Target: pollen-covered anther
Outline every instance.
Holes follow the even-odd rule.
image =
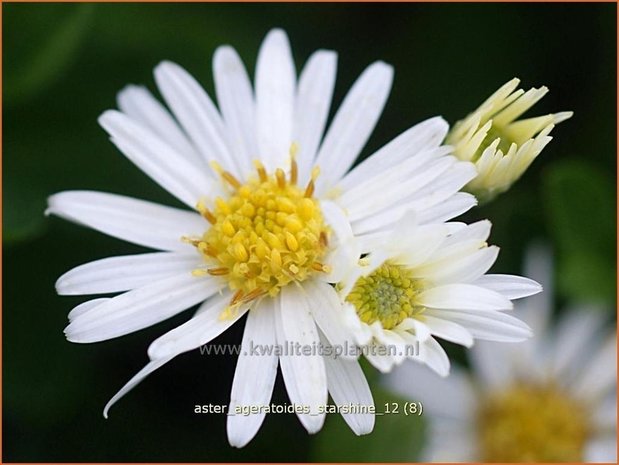
[[[385,329],[391,329],[401,323],[404,319],[417,316],[423,312],[423,307],[416,303],[416,298],[422,289],[422,281],[411,276],[412,272],[405,267],[386,262],[367,276],[359,278],[346,298],[355,308],[360,319],[365,323],[370,324],[379,321]]]
[[[277,169],[270,175],[259,161],[254,162],[257,175],[242,185],[234,176],[214,165],[224,184],[234,187],[229,198],[217,197],[210,211],[202,201],[197,209],[212,225],[203,235],[199,241],[192,241],[204,258],[208,275],[224,277],[235,294],[229,306],[234,307],[266,295],[276,296],[282,287],[293,281],[302,282],[315,272],[326,273],[331,269],[322,263],[328,244],[328,232],[317,200],[313,198],[314,182],[319,173],[318,169],[313,169],[309,183],[305,189],[297,187],[298,169],[291,148],[291,164],[288,179],[283,169]]]

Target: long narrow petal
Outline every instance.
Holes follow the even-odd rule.
[[[206,221],[196,213],[164,206],[150,202],[113,194],[90,191],[66,191],[49,196],[47,214],[53,214],[117,238],[148,247],[161,250],[176,251],[188,253],[194,248],[180,239],[185,236],[201,235],[205,231]]]
[[[538,293],[542,291],[541,285],[531,279],[513,275],[489,274],[480,277],[471,283],[498,292],[511,300],[527,297]]]
[[[416,125],[405,131],[355,167],[343,178],[339,185],[345,191],[352,189],[363,181],[382,174],[385,170],[398,164],[403,161],[413,157],[417,157],[419,153],[438,146],[444,138],[449,128],[447,122],[440,117],[434,117]]]
[[[450,368],[450,361],[445,351],[434,338],[431,337],[422,343],[420,343],[419,358],[438,374],[443,377],[445,377],[449,374]]]
[[[121,336],[155,324],[168,318],[206,299],[218,291],[222,286],[221,282],[214,279],[196,278],[188,271],[176,276],[167,278],[118,296],[74,318],[64,331],[70,342],[87,343],[96,342]]]
[[[149,129],[142,126],[123,113],[113,110],[108,110],[99,117],[99,123],[109,134],[113,143],[138,167],[161,186],[192,209],[201,197],[208,194],[214,183],[212,178],[206,175],[203,167],[193,163]]]
[[[207,94],[197,81],[185,70],[177,64],[170,62],[163,62],[155,68],[155,79],[159,89],[167,103],[202,156],[207,161],[216,161],[224,168],[236,175],[240,174],[238,167],[231,155],[223,122],[215,106]]]
[[[524,323],[518,319],[504,313],[493,311],[472,313],[453,311],[430,309],[426,313],[430,315],[452,321],[468,329],[475,338],[491,341],[504,342],[520,342],[532,337],[531,329]]]
[[[385,210],[391,206],[399,204],[410,198],[416,191],[427,185],[431,184],[456,163],[456,158],[449,156],[440,156],[447,151],[442,147],[432,151],[426,152],[397,165],[377,176],[361,184],[358,188],[345,193],[340,202],[348,209],[352,222],[375,214]],[[418,159],[425,160],[417,170],[417,159]]]
[[[419,303],[428,307],[441,309],[472,310],[488,311],[499,310],[508,310],[513,307],[512,303],[507,298],[496,292],[480,287],[467,284],[449,284],[435,287],[434,287],[423,292],[419,297]]]
[[[374,404],[370,388],[359,363],[355,360],[346,360],[338,358],[325,357],[325,363],[328,387],[329,392],[334,402],[338,406],[352,405],[356,408],[371,408]],[[375,415],[371,413],[342,413],[342,416],[353,432],[357,435],[369,434],[373,430],[375,421]]]
[[[135,121],[150,129],[161,138],[170,146],[189,160],[202,168],[207,168],[203,160],[191,142],[168,111],[145,87],[132,85],[128,85],[117,95],[117,104],[121,111],[126,114]]]
[[[69,321],[71,321],[77,317],[87,312],[105,302],[106,302],[112,299],[108,298],[99,298],[97,299],[93,299],[85,302],[75,307],[69,312],[68,317]]]
[[[158,359],[192,350],[206,344],[226,330],[242,317],[249,308],[247,303],[224,317],[223,313],[231,298],[230,293],[226,292],[211,299],[204,303],[194,317],[183,324],[166,333],[151,343],[148,349],[150,359]]]
[[[460,325],[451,321],[426,315],[424,317],[424,323],[429,327],[432,334],[448,341],[468,347],[473,346],[473,337],[467,329]]]
[[[257,61],[255,83],[257,139],[260,159],[264,161],[267,169],[272,170],[282,166],[288,158],[292,140],[292,129],[294,114],[295,82],[295,69],[288,39],[284,31],[280,29],[273,29],[268,33],[261,46]]]
[[[433,282],[437,284],[458,283],[471,283],[486,273],[495,262],[499,252],[499,248],[495,246],[490,246],[479,249],[471,253],[444,264],[443,266],[432,271],[431,278]]]
[[[334,51],[320,50],[311,55],[301,73],[299,80],[295,104],[295,111],[293,131],[293,140],[298,146],[297,158],[299,169],[299,181],[302,185],[308,181],[312,165],[316,156],[321,139],[323,135],[331,103],[336,76],[337,64],[337,55]]]
[[[338,110],[322,144],[315,163],[321,168],[323,174],[317,181],[317,192],[321,193],[327,188],[336,184],[348,170],[366,143],[378,120],[385,104],[390,91],[393,77],[393,71],[392,67],[382,62],[376,62],[368,67],[355,82]]]
[[[336,291],[331,285],[317,281],[310,281],[303,284],[303,288],[307,293],[307,298],[309,306],[316,323],[331,345],[337,350],[342,352],[340,356],[344,358],[356,358],[353,354],[352,350],[355,345],[353,336],[347,327],[344,321],[343,308]]]
[[[440,223],[448,221],[464,213],[477,205],[477,200],[473,195],[463,192],[458,192],[453,195],[444,201],[439,203],[431,208],[426,209],[419,212],[418,219],[420,224]]]
[[[452,368],[449,378],[440,377],[430,371],[427,367],[413,361],[405,361],[402,365],[384,377],[383,381],[388,388],[406,399],[413,399],[422,403],[425,410],[443,418],[463,419],[467,418],[474,413],[476,406],[476,393],[470,379],[464,371],[456,366]]]
[[[352,229],[344,211],[339,206],[332,202],[328,201],[321,201],[321,207],[322,213],[332,232],[329,246],[330,250],[324,260],[324,264],[328,265],[330,269],[329,273],[319,275],[319,278],[327,282],[334,283],[342,280],[356,264],[361,254],[360,245],[354,235]]]
[[[231,143],[231,152],[238,162],[242,176],[252,169],[251,159],[257,156],[255,136],[255,105],[251,83],[243,63],[235,50],[229,46],[222,46],[217,49],[213,58],[213,72],[218,103],[228,131],[228,136]]]
[[[107,420],[109,410],[112,406],[150,374],[171,360],[173,357],[151,361],[121,388],[108,402],[104,408],[103,415]]]
[[[323,356],[313,351],[307,356],[292,350],[284,353],[280,356],[280,364],[287,391],[291,402],[309,408],[309,413],[296,413],[302,424],[310,434],[318,432],[322,427],[325,417],[325,413],[319,414],[319,407],[326,405],[328,395],[326,374]],[[309,306],[303,293],[293,286],[287,286],[282,289],[279,300],[279,308],[276,314],[276,325],[278,344],[287,347],[296,346],[302,349],[316,347],[321,343]]]
[[[151,253],[107,258],[87,263],[72,269],[61,276],[56,283],[57,293],[61,295],[76,295],[110,293],[126,291],[140,287],[167,277],[197,268],[201,260],[197,253],[189,255],[166,252]]]
[[[241,351],[236,367],[232,387],[227,420],[227,431],[229,443],[235,447],[244,447],[255,436],[263,422],[266,414],[263,408],[270,403],[277,372],[278,358],[273,349],[276,342],[275,325],[275,309],[273,299],[267,298],[261,301],[256,308],[249,312],[242,340]],[[257,408],[262,409],[257,413],[242,414],[242,408]]]
[[[593,353],[590,361],[579,377],[574,383],[573,388],[576,395],[582,398],[597,399],[616,391],[617,379],[617,342],[616,335],[612,335],[604,340],[599,349]]]

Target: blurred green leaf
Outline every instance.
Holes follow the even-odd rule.
[[[368,435],[359,437],[353,433],[340,415],[328,415],[325,425],[313,444],[314,446],[312,460],[318,462],[391,462],[414,461],[418,458],[424,438],[423,420],[417,416],[405,415],[402,410],[405,400],[374,386],[372,390],[377,413],[385,411],[385,404],[395,402],[400,405],[400,412],[396,414],[377,415],[374,431]]]
[[[32,97],[54,82],[74,59],[85,36],[92,24],[94,4],[85,3],[73,5],[42,5],[33,13],[32,9],[24,9],[13,6],[12,17],[24,15],[23,21],[6,22],[5,41],[12,43],[5,56],[4,101],[10,103]],[[40,34],[42,24],[46,24],[48,28],[44,34]]]
[[[616,272],[615,266],[616,208],[615,192],[611,178],[586,162],[568,160],[554,165],[549,171],[544,181],[544,192],[550,225],[550,233],[557,246],[557,278],[559,292],[570,300],[586,300],[609,304],[613,303],[615,298]]]
[[[3,186],[4,196],[7,201],[3,204],[3,243],[11,243],[31,238],[44,231],[45,219],[43,213],[46,205],[44,193],[37,186],[21,184],[14,178],[6,178]]]

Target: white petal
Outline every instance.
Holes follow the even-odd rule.
[[[448,378],[440,377],[425,366],[408,359],[384,378],[385,386],[405,399],[421,402],[428,414],[432,416],[440,416],[445,418],[468,419],[475,411],[477,400],[471,380],[463,370],[457,367],[453,367]]]
[[[255,105],[251,83],[245,68],[237,53],[231,46],[221,46],[216,51],[213,58],[213,72],[217,98],[220,110],[227,128],[231,151],[241,170],[241,175],[246,175],[248,171],[252,169],[252,159],[257,157],[255,135]]]
[[[445,120],[440,117],[434,117],[412,127],[391,141],[351,170],[341,181],[339,185],[345,192],[356,187],[361,182],[379,175],[386,170],[409,158],[416,157],[416,154],[439,145],[446,135],[449,128]]]
[[[118,195],[91,191],[66,191],[49,196],[47,214],[52,214],[118,238],[140,245],[157,249],[189,253],[194,247],[180,240],[184,236],[202,235],[208,223],[196,213]]]
[[[188,255],[166,252],[152,253],[106,258],[87,263],[74,268],[62,275],[56,282],[57,293],[61,295],[75,295],[109,293],[120,292],[134,289],[164,278],[197,268],[203,262],[197,253]]]
[[[315,351],[310,355],[300,355],[295,352],[289,353],[284,352],[280,357],[281,368],[288,395],[292,403],[308,407],[311,413],[296,413],[302,424],[310,434],[318,432],[322,427],[326,414],[319,414],[317,409],[327,403],[327,385],[326,374],[323,357]],[[276,326],[278,345],[287,346],[299,344],[301,348],[316,346],[320,343],[319,335],[304,294],[293,286],[287,286],[281,289],[279,301],[279,308],[276,314]]]
[[[494,245],[489,247],[485,247],[446,263],[439,269],[432,273],[432,281],[437,284],[446,283],[471,283],[488,271],[495,262],[499,252],[499,248]],[[477,287],[484,287],[474,284],[472,284]],[[507,299],[504,295],[499,293],[501,295]]]
[[[524,264],[524,275],[540,283],[539,290],[543,285],[544,291],[533,297],[518,303],[519,316],[528,323],[536,334],[541,334],[546,331],[554,307],[553,282],[553,278],[554,268],[552,255],[549,247],[541,243],[534,243],[526,249]]]
[[[471,334],[467,329],[460,325],[451,321],[434,317],[426,314],[423,318],[425,324],[429,327],[432,334],[448,341],[468,347],[473,346],[473,338]]]
[[[602,329],[605,322],[605,315],[602,309],[592,306],[582,304],[568,310],[556,325],[554,345],[550,358],[551,370],[559,376],[570,374],[580,377],[582,373],[576,373],[585,366],[590,364],[590,356],[594,353],[599,336],[598,332]]]
[[[514,345],[488,341],[478,341],[470,352],[470,361],[476,375],[484,389],[488,390],[499,389],[507,386],[518,374],[514,362],[514,351],[518,351],[525,344],[529,342]]]
[[[433,148],[419,152],[397,163],[383,169],[378,173],[369,174],[363,179],[359,179],[356,184],[347,188],[338,200],[347,209],[354,208],[357,203],[365,200],[368,195],[374,196],[384,190],[386,186],[393,187],[407,181],[411,176],[418,175],[424,175],[426,171],[438,162],[448,160],[453,164],[453,158],[444,157],[444,160],[440,160],[443,155],[447,155],[451,150],[447,147],[443,147],[437,148]]]
[[[171,360],[173,357],[162,359],[150,362],[123,386],[108,402],[104,408],[103,416],[108,419],[108,413],[110,408],[127,393],[132,389],[150,374]]]
[[[356,221],[382,212],[395,205],[401,204],[415,194],[417,190],[431,183],[438,178],[456,162],[455,157],[441,156],[446,151],[443,147],[430,152],[431,157],[421,170],[411,170],[407,162],[395,166],[391,169],[363,184],[359,188],[344,194],[341,200],[342,204],[347,208],[351,221]],[[362,192],[362,196],[352,200],[348,197]],[[409,159],[414,162],[416,157]]]
[[[414,341],[424,341],[428,339],[432,334],[429,326],[422,322],[417,319],[411,318],[405,318],[400,324],[396,326],[395,330],[400,333],[403,337],[408,338],[406,332],[413,330],[414,337]]]
[[[249,304],[241,305],[227,317],[222,316],[225,309],[231,298],[228,292],[206,301],[202,306],[201,311],[188,321],[161,336],[150,344],[148,351],[150,359],[159,359],[189,351],[206,344],[221,334],[245,314],[249,308]]]
[[[75,317],[65,330],[66,337],[70,342],[86,343],[102,341],[124,335],[155,324],[168,318],[206,299],[218,291],[222,284],[214,279],[196,278],[189,271],[182,274],[167,278],[117,296],[79,316]]]
[[[538,293],[542,291],[541,285],[531,279],[514,275],[494,274],[489,274],[480,277],[470,284],[484,287],[497,292],[512,300],[530,296]]]
[[[343,406],[350,405],[354,408],[368,408],[374,405],[373,398],[367,381],[359,363],[355,360],[335,359],[331,357],[325,357],[325,363],[329,393],[337,406]],[[343,418],[356,435],[360,435],[369,434],[373,429],[375,421],[375,414],[367,413],[342,413]]]
[[[308,181],[312,165],[316,155],[325,127],[331,103],[336,76],[337,62],[337,55],[334,51],[320,50],[310,56],[300,76],[298,86],[295,105],[295,113],[293,131],[293,140],[298,146],[298,152],[297,157],[299,173],[299,183],[303,185]]]
[[[317,192],[321,193],[330,187],[334,186],[343,176],[355,160],[371,134],[381,114],[391,88],[393,73],[392,67],[382,62],[376,62],[368,67],[361,75],[354,84],[338,110],[322,144],[315,163],[320,166],[322,174],[317,181]]]
[[[322,273],[317,276],[327,282],[333,283],[341,281],[357,263],[361,253],[360,245],[355,238],[349,222],[345,214],[339,206],[332,202],[328,201],[321,201],[320,205],[322,214],[332,233],[329,239],[329,248],[330,250],[324,260],[324,264],[331,268],[331,272],[325,274]]]
[[[292,139],[292,127],[294,115],[295,83],[295,69],[288,39],[284,31],[280,29],[273,29],[267,35],[262,44],[257,58],[255,84],[257,137],[259,156],[265,163],[267,170],[273,170],[282,166],[288,160]]]
[[[463,192],[457,192],[449,198],[430,208],[420,211],[418,215],[418,220],[420,224],[440,223],[443,222],[448,221],[464,213],[469,210],[477,204],[477,201],[473,195]]]
[[[387,354],[376,351],[369,350],[365,355],[366,359],[377,369],[382,373],[389,373],[393,369],[396,364],[396,360],[395,357]]]
[[[615,392],[617,383],[617,344],[616,335],[611,336],[606,339],[600,349],[592,355],[592,358],[586,368],[581,374],[580,378],[575,381],[573,388],[576,395],[585,398],[594,398],[603,396],[609,393],[610,391]]]
[[[165,107],[145,88],[141,86],[128,85],[117,95],[117,104],[121,111],[137,122],[148,128],[162,139],[177,152],[202,169],[207,168],[202,159],[192,144]]]
[[[155,69],[155,78],[158,87],[166,102],[204,159],[208,161],[215,160],[225,169],[236,175],[240,175],[240,170],[230,152],[223,122],[215,106],[207,94],[197,81],[185,70],[177,64],[165,61],[159,64]]]
[[[420,344],[419,356],[419,360],[426,364],[439,375],[443,377],[448,376],[450,369],[450,361],[445,351],[434,338],[428,338],[427,340]]]
[[[599,462],[606,463],[615,463],[617,460],[617,439],[615,433],[604,437],[596,438],[586,444],[586,449],[584,453],[584,461],[588,463],[595,463]]]
[[[530,328],[524,323],[516,318],[501,312],[492,311],[471,313],[456,311],[429,309],[426,314],[452,321],[459,324],[468,329],[475,338],[500,342],[520,342],[529,338],[532,334]]]
[[[470,310],[488,311],[499,310],[508,310],[512,308],[512,304],[507,298],[496,292],[481,287],[468,284],[448,284],[431,288],[423,292],[419,296],[419,303],[432,308],[445,309]]]
[[[394,224],[394,229],[389,239],[385,240],[383,247],[389,250],[393,260],[410,268],[416,268],[425,262],[429,257],[433,255],[445,240],[449,232],[449,228],[446,224],[424,225],[419,226],[417,223],[417,215],[413,212],[407,212],[399,221]]]
[[[77,317],[85,313],[101,304],[112,299],[109,298],[97,298],[99,299],[94,299],[85,302],[75,307],[69,312],[68,317],[69,321],[71,321]]]
[[[348,353],[355,344],[351,333],[348,329],[344,322],[343,310],[342,305],[336,291],[331,285],[317,281],[309,281],[303,284],[303,288],[307,294],[307,300],[313,317],[316,323],[331,345],[344,351],[340,356],[346,358],[357,358]]]
[[[227,430],[229,443],[235,447],[243,447],[253,439],[262,424],[266,414],[263,410],[258,413],[251,413],[247,415],[237,413],[237,409],[260,407],[266,407],[270,402],[277,372],[278,358],[274,351],[268,352],[269,346],[273,346],[276,341],[275,326],[275,311],[273,299],[265,298],[249,313],[244,331],[240,354],[237,363],[232,388],[227,420]],[[252,348],[258,351],[261,346],[268,351],[252,353]]]

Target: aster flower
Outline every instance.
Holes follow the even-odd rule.
[[[449,373],[450,363],[447,355],[435,338],[441,338],[470,348],[476,339],[509,342],[523,341],[531,335],[528,325],[504,312],[513,308],[512,300],[539,293],[542,289],[536,282],[519,276],[486,274],[497,258],[499,249],[486,243],[491,229],[490,221],[481,221],[470,225],[445,223],[424,225],[417,224],[412,214],[401,219],[394,231],[376,234],[373,239],[372,252],[365,257],[338,286],[344,305],[343,320],[353,333],[357,344],[364,349],[363,353],[374,366],[385,373],[408,358],[426,364],[443,377]]]
[[[446,139],[446,143],[454,146],[454,154],[462,160],[475,163],[478,175],[466,186],[466,190],[475,194],[482,203],[491,200],[497,195],[509,189],[514,182],[518,180],[543,149],[553,139],[549,135],[555,125],[571,117],[574,112],[563,112],[519,120],[517,119],[538,102],[548,91],[546,87],[532,88],[526,92],[517,88],[520,81],[516,77],[502,86],[473,112],[464,119],[455,124]]]
[[[388,387],[406,397],[421,401],[430,424],[427,447],[423,454],[426,461],[549,462],[616,462],[616,338],[614,326],[609,330],[604,313],[594,306],[580,305],[567,309],[554,326],[550,324],[551,303],[550,292],[517,304],[516,312],[534,329],[536,337],[522,344],[512,345],[478,344],[471,351],[472,372],[468,374],[461,368],[455,366],[449,378],[442,379],[412,363],[406,363],[385,378]],[[529,275],[534,276],[550,289],[550,262],[546,251],[535,249],[530,252],[528,261]]]
[[[56,288],[63,295],[122,293],[116,297],[89,300],[70,312],[66,336],[71,342],[90,343],[118,337],[157,323],[201,303],[193,318],[154,341],[148,351],[150,362],[113,397],[103,412],[145,377],[176,356],[209,342],[249,312],[231,392],[230,413],[239,405],[268,406],[279,363],[291,402],[311,409],[297,415],[310,434],[320,430],[325,414],[318,411],[330,394],[335,403],[373,404],[369,388],[355,357],[327,360],[319,354],[308,355],[268,353],[253,357],[244,350],[250,343],[270,345],[294,342],[310,347],[325,338],[329,344],[346,346],[350,336],[336,317],[341,304],[331,283],[338,282],[347,271],[344,264],[355,262],[363,251],[356,238],[372,237],[393,225],[408,208],[417,212],[421,222],[446,221],[476,204],[472,195],[458,192],[475,174],[473,166],[448,155],[451,148],[439,146],[449,128],[441,118],[434,118],[409,129],[350,171],[382,112],[392,83],[392,67],[380,61],[369,66],[352,86],[323,137],[335,80],[336,53],[320,49],[311,56],[297,80],[288,40],[283,30],[270,31],[259,51],[253,88],[240,58],[230,46],[219,47],[214,55],[213,67],[218,106],[184,69],[167,61],[155,68],[155,80],[171,113],[143,87],[129,86],[118,95],[119,111],[106,111],[98,120],[122,153],[165,189],[194,211],[182,210],[113,194],[87,191],[69,191],[50,196],[47,212],[159,252],[108,258],[79,266],[59,278]],[[264,412],[246,416],[228,415],[228,438],[232,445],[242,447],[254,437],[264,418]],[[373,430],[373,415],[344,415],[355,434],[363,434]]]

